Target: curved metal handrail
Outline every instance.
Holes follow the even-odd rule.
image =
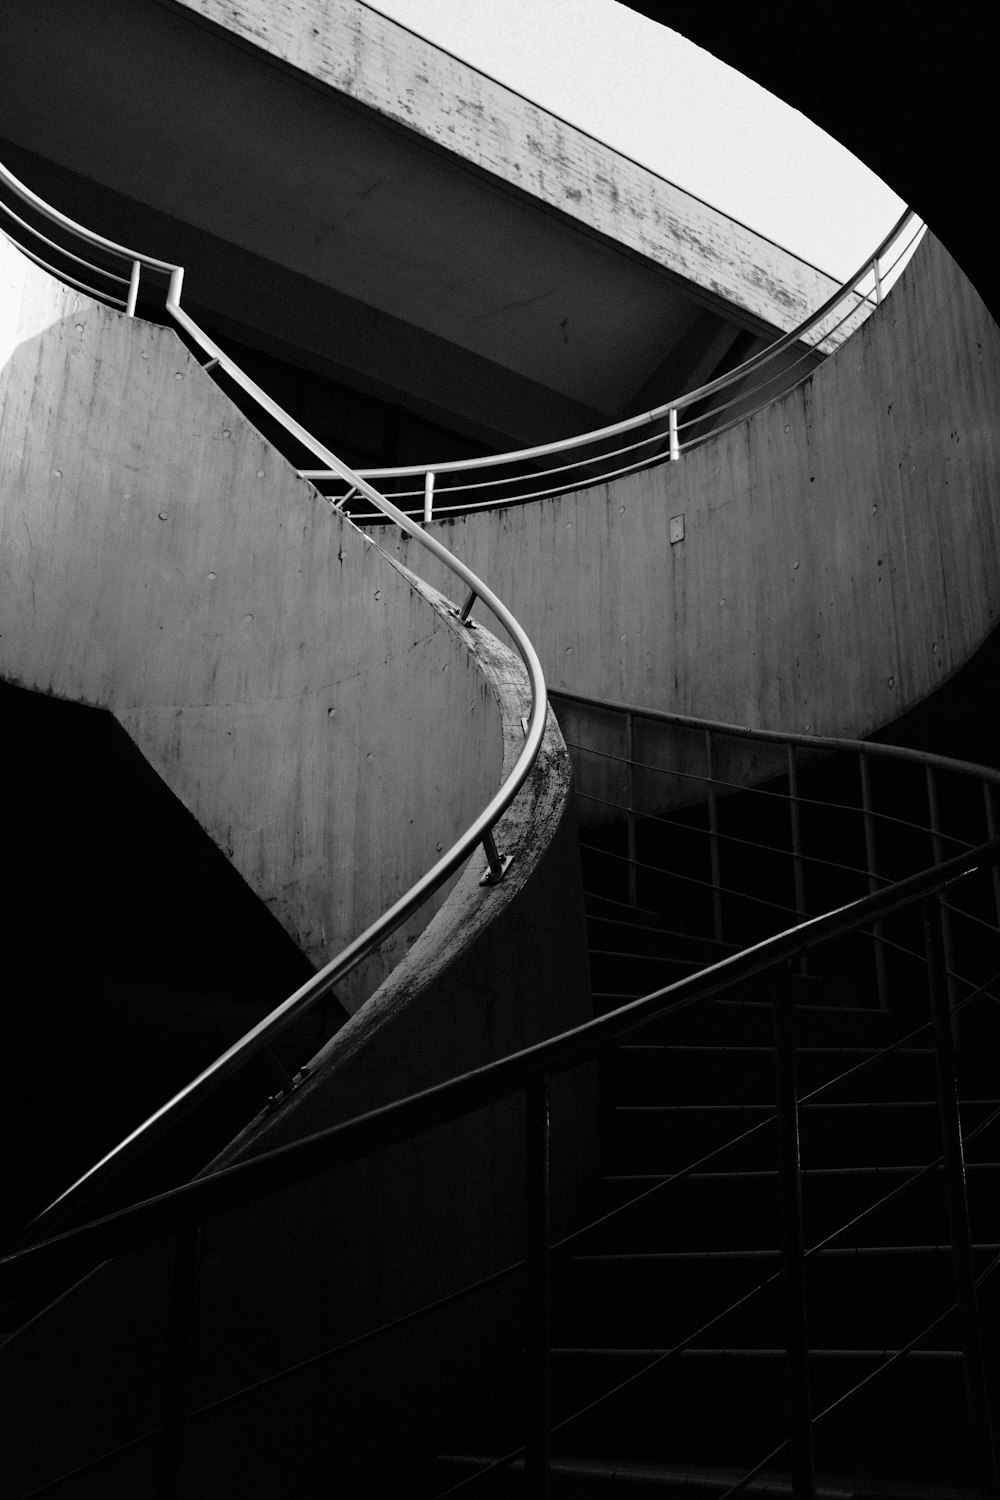
[[[1000,841],[991,830],[987,841],[943,859],[935,835],[933,863],[862,897],[808,918],[583,1024],[446,1081],[24,1248],[0,1260],[0,1283],[13,1293],[52,1293],[53,1279],[79,1276],[101,1260],[174,1234],[178,1248],[174,1273],[183,1253],[198,1260],[197,1225],[447,1124],[518,1093],[528,1100],[526,1189],[530,1195],[547,1156],[549,1084],[553,1078],[601,1057],[648,1022],[694,1009],[863,929],[879,943],[882,922],[909,911],[923,909],[931,1019],[938,1059],[942,1155],[913,1174],[913,1182],[938,1166],[952,1194],[960,1193],[962,1137],[951,1063],[951,1017],[982,993],[994,991],[998,974],[953,1005],[949,999],[947,914],[963,914],[944,898],[972,876],[991,876],[1000,903]],[[818,749],[843,750],[917,763],[927,770],[976,776],[986,788],[998,784],[1000,771],[919,751],[861,741],[760,730],[656,710],[635,709],[636,713],[686,729]],[[544,1215],[532,1218],[524,1259],[402,1315],[401,1322],[425,1316],[524,1267],[531,1297],[537,1290],[534,1277],[547,1281],[549,1256],[569,1240],[549,1243]],[[986,1388],[975,1362],[982,1329],[973,1304],[961,1336],[970,1410]],[[911,1040],[905,1035],[798,1099],[778,1098],[777,1115],[794,1111]],[[355,1337],[226,1395],[225,1402],[252,1395],[267,1384],[343,1354],[357,1345]],[[179,1441],[164,1423],[161,1435],[155,1427],[54,1481],[60,1484],[153,1440]],[[544,1373],[526,1377],[533,1398],[544,1388],[549,1333],[544,1319],[533,1320],[526,1335]],[[956,1305],[975,1293],[971,1254],[966,1269],[956,1268]],[[858,1221],[854,1217],[807,1251],[801,1242],[794,1250],[800,1264]],[[563,693],[563,698],[610,711],[633,712],[629,706]],[[967,1209],[964,1229],[958,1209],[949,1230],[956,1252],[968,1237]],[[616,1384],[559,1424],[560,1428],[618,1392]],[[526,1451],[520,1448],[487,1464],[483,1476]],[[787,1060],[794,1055],[790,1034],[775,1043]],[[704,1165],[701,1159],[664,1180],[667,1185]],[[789,999],[778,978],[775,1004],[776,1016]],[[640,1375],[657,1367],[668,1354],[655,1350]],[[898,1186],[864,1210],[863,1217],[903,1190]],[[397,1327],[396,1320],[359,1336],[366,1340]],[[829,1409],[803,1417],[808,1427],[823,1420]],[[849,1400],[866,1386],[867,1377],[838,1399]],[[783,1158],[779,1170],[786,1177],[799,1171]],[[192,1419],[213,1412],[215,1403],[190,1413]],[[925,1328],[905,1349],[915,1347],[929,1330]],[[536,1450],[535,1463],[547,1468],[547,1460]],[[533,1430],[530,1423],[526,1449],[532,1451]],[[645,1201],[652,1189],[645,1189],[633,1202]],[[594,1223],[569,1235],[574,1241]],[[950,1073],[950,1094],[941,1082]],[[987,1427],[984,1448],[992,1454]],[[1000,924],[987,927],[996,938]]]
[[[32,1221],[32,1227],[54,1225],[207,1095],[341,982],[379,943],[389,936],[483,844],[495,879],[501,878],[505,866],[494,845],[491,831],[526,781],[543,742],[547,709],[546,685],[538,655],[524,630],[504,603],[476,574],[309,433],[262,390],[197,324],[181,305],[184,268],[126,249],[51,208],[0,164],[0,181],[43,218],[77,239],[131,264],[128,313],[134,312],[142,268],[169,276],[166,311],[207,356],[206,368],[220,368],[276,422],[413,538],[465,585],[469,595],[458,617],[466,623],[473,599],[480,598],[507,631],[527,671],[531,693],[531,705],[524,744],[509,775],[470,826],[417,882],[333,959],[74,1182]],[[59,244],[31,231],[57,252],[69,254]],[[106,294],[93,292],[100,300],[108,300]]]
[[[399,500],[423,495],[423,505],[406,512],[424,519],[534,499],[600,482],[657,461],[657,454],[647,455],[621,469],[579,477],[575,482],[544,486],[527,495],[499,493],[488,499],[451,506],[437,504],[440,497],[492,487],[498,489],[596,464],[654,443],[667,444],[667,452],[658,459],[674,459],[716,434],[717,429],[682,440],[681,432],[753,396],[754,390],[741,392],[731,401],[682,423],[678,414],[744,382],[797,345],[807,345],[792,369],[818,354],[828,354],[861,325],[847,326],[856,315],[881,303],[884,282],[919,238],[926,226],[907,208],[875,250],[829,299],[795,328],[725,374],[638,415],[573,437],[474,459],[359,469],[358,474],[369,480],[423,478],[423,488],[399,491]],[[523,474],[505,475],[497,479],[473,480],[437,489],[437,476],[472,475],[580,451],[650,426],[658,428],[652,435],[606,453],[596,452],[567,464],[540,469],[527,467]],[[333,470],[302,469],[302,476],[320,482],[339,477]],[[764,406],[805,377],[799,373],[764,400]],[[873,292],[861,293],[857,288],[870,274],[874,279]],[[783,368],[763,381],[764,386],[792,372]],[[883,268],[882,261],[893,250],[899,250],[890,264]],[[897,249],[910,228],[914,231],[902,249]]]
[[[755,728],[642,706],[554,688],[549,696],[587,707],[649,720],[681,728],[714,733],[730,737],[819,751],[846,751],[916,764],[931,769],[974,777],[987,784],[1000,787],[1000,770],[987,766],[930,752],[867,740]]]
[[[131,1250],[200,1219],[227,1212],[448,1123],[522,1090],[541,1078],[554,1076],[596,1059],[627,1035],[670,1013],[698,1005],[810,951],[933,896],[977,871],[1000,865],[1000,836],[861,898],[783,930],[691,974],[570,1029],[403,1098],[196,1179],[0,1257],[0,1277],[16,1292],[40,1277],[65,1271],[76,1274],[87,1261]]]

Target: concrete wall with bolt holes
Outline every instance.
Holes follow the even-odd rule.
[[[433,530],[507,599],[537,645],[551,687],[749,726],[860,737],[887,724],[929,695],[968,659],[1000,619],[1000,431],[996,403],[1000,380],[1000,333],[972,286],[939,243],[928,234],[882,306],[842,348],[788,395],[676,462],[557,498],[440,521]],[[683,517],[683,540],[670,541],[671,519]],[[397,538],[397,556],[412,559],[412,546]]]
[[[351,524],[333,511],[253,429],[170,330],[124,317],[58,285],[4,242],[0,252],[0,403],[0,538],[4,583],[0,595],[0,676],[8,682],[111,710],[145,755],[314,963],[331,957],[407,889],[472,820],[499,783],[503,739],[495,694],[439,597],[422,590]],[[381,980],[427,922],[434,902],[343,988],[342,997],[351,1009]]]

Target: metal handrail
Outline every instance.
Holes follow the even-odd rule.
[[[992,785],[1000,786],[1000,769],[907,747],[880,743],[876,741],[757,728],[651,708],[560,689],[550,690],[550,698],[624,715],[647,719],[680,728],[710,732],[723,736],[798,747],[805,749],[860,752],[867,756],[903,761],[937,770],[971,776]],[[656,770],[668,768],[649,767]]]
[[[493,883],[501,879],[507,864],[496,849],[491,831],[524,784],[537,758],[545,732],[547,705],[546,685],[538,655],[523,628],[496,594],[475,573],[338,458],[279,406],[202,330],[181,305],[184,268],[127,249],[87,229],[50,207],[0,164],[0,181],[45,218],[90,244],[132,263],[129,313],[134,311],[141,267],[169,275],[166,310],[207,356],[207,363],[222,370],[274,420],[443,564],[469,590],[464,606],[455,615],[467,624],[472,601],[481,598],[509,635],[527,670],[532,701],[524,743],[508,776],[467,830],[405,894],[333,959],[74,1182],[32,1221],[32,1227],[54,1225],[208,1094],[321,999],[431,896],[482,843],[490,866],[486,879]]]
[[[976,871],[1000,865],[1000,836],[882,889],[768,937],[705,968],[580,1025],[439,1084],[217,1171],[0,1257],[0,1281],[16,1293],[32,1287],[37,1278],[76,1273],[85,1265],[147,1244],[197,1220],[226,1213],[475,1112],[537,1082],[591,1062],[630,1033],[658,1019],[704,1003],[803,954],[933,896]]]
[[[191,1226],[438,1127],[506,1097],[522,1093],[529,1101],[530,1162],[547,1138],[547,1094],[551,1078],[605,1054],[624,1037],[657,1019],[709,1003],[751,978],[783,972],[803,955],[864,927],[877,941],[882,921],[919,905],[923,910],[933,1021],[941,1077],[951,1076],[951,1094],[940,1107],[958,1122],[953,1073],[946,1060],[950,1043],[946,891],[977,871],[985,874],[1000,867],[1000,837],[944,861],[933,797],[930,810],[936,864],[854,901],[796,925],[570,1031],[414,1095],[43,1242],[0,1262],[0,1286],[7,1277],[11,1290],[51,1289],[49,1277],[78,1274],[103,1257],[133,1249],[170,1233],[196,1246]],[[993,1461],[982,1373],[976,1366],[980,1327],[975,1307],[975,1279],[956,1270],[956,1302],[963,1320],[962,1347],[971,1372],[970,1401],[986,1470]],[[994,785],[1000,773],[962,761],[839,738],[786,735],[776,731],[745,731],[750,738],[867,753],[914,762],[927,769],[977,775],[986,788]],[[958,1251],[968,1234],[960,1144],[957,1157],[942,1124],[944,1151],[939,1159],[949,1195],[964,1213],[966,1230],[952,1229]],[[796,1101],[793,1095],[778,1100],[779,1135],[800,1106],[896,1049],[898,1040]],[[561,1241],[541,1251],[544,1222],[535,1225],[524,1262],[529,1288]],[[707,724],[734,737],[744,735],[738,726],[651,710],[650,717],[702,732]],[[792,1426],[791,1447],[809,1445],[808,1434],[827,1412],[812,1416],[806,1402]],[[484,1474],[526,1451],[539,1475],[548,1462],[535,1451],[530,1433],[527,1445],[490,1463]],[[532,1342],[545,1336],[536,1330],[527,1340],[540,1359],[538,1379],[547,1383],[547,1346]],[[783,1264],[803,1263],[818,1247],[784,1249]],[[669,1350],[629,1378],[629,1383],[668,1358]],[[870,1213],[903,1190],[904,1183],[863,1212]],[[164,1451],[170,1451],[176,1435],[164,1425]],[[951,1009],[958,1010],[987,987],[981,985]],[[604,708],[611,705],[579,695],[563,695]],[[617,1386],[589,1403],[587,1410],[615,1393]],[[578,1411],[551,1428],[558,1431],[580,1415]],[[515,1267],[507,1267],[483,1281],[486,1286]],[[536,1169],[528,1168],[529,1202]],[[322,1359],[335,1357],[340,1347],[322,1352]],[[434,1311],[433,1303],[406,1318]],[[127,1447],[155,1436],[153,1431]]]
[[[669,445],[669,457],[676,460],[682,451],[706,440],[700,437],[682,445],[678,433],[678,413],[750,377],[796,344],[802,343],[853,294],[860,299],[831,330],[822,331],[808,352],[822,352],[821,346],[860,308],[881,302],[883,293],[879,262],[913,225],[918,226],[910,243],[915,243],[924,226],[908,208],[855,273],[820,307],[796,327],[725,374],[638,415],[566,439],[472,459],[365,468],[357,472],[366,479],[425,477],[424,522],[438,512],[434,492],[436,476],[521,464],[582,448],[652,424],[667,422],[668,429],[657,436]],[[302,469],[303,478],[327,480],[339,477],[334,470]],[[875,276],[874,296],[857,292],[858,285],[869,273]],[[453,484],[444,493],[449,495],[458,493],[467,487]],[[597,453],[589,461],[597,464],[607,455]],[[588,484],[603,482],[604,475],[583,481]],[[516,483],[519,476],[507,476],[501,483]],[[463,510],[478,508],[474,504],[456,507]]]

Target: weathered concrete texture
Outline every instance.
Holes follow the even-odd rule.
[[[126,318],[57,287],[5,245],[5,284],[29,289],[8,314],[7,347],[17,346],[0,374],[3,426],[0,441],[0,524],[4,585],[0,600],[0,672],[9,682],[109,709],[311,959],[321,962],[340,949],[415,881],[479,811],[498,784],[501,738],[494,695],[442,601],[419,589],[350,524],[337,515],[250,426],[170,331]],[[428,910],[386,944],[383,953],[344,987],[350,1009],[385,975],[428,919]]]
[[[439,523],[435,531],[509,601],[539,649],[551,687],[758,727],[859,737],[895,719],[961,666],[1000,619],[1000,528],[996,508],[1000,453],[995,391],[1000,387],[1000,334],[974,291],[942,247],[929,234],[903,277],[864,328],[798,388],[742,424],[674,463],[575,494]],[[684,516],[685,539],[670,545],[669,518]]]
[[[782,330],[791,329],[835,290],[835,281],[689,194],[355,0],[179,0],[188,9],[402,125],[660,265],[711,294]]]
[[[386,1323],[518,1260],[524,1253],[523,1098],[519,1096],[204,1226],[194,1409]],[[480,888],[478,861],[470,861],[447,903],[386,983],[314,1061],[314,1073],[276,1113],[256,1121],[223,1157],[228,1162],[269,1149],[475,1067],[588,1018],[589,998],[578,851],[569,796],[569,763],[552,717],[538,763],[498,830],[498,843],[519,853],[500,887]],[[503,1374],[496,1350],[516,1348],[522,1324],[522,1279],[517,1276],[325,1363],[255,1392],[191,1425],[185,1495],[273,1496],[293,1470],[298,1485],[322,1487],[335,1463],[338,1491],[359,1500],[407,1493],[415,1462],[456,1438],[463,1420],[490,1409]],[[88,1277],[3,1348],[0,1367],[11,1394],[9,1468],[23,1486],[38,1483],[157,1424],[166,1257],[154,1250],[122,1258]],[[568,1226],[592,1153],[593,1076],[589,1067],[556,1079],[552,1094],[553,1224],[556,1235]],[[507,650],[480,630],[476,654],[502,699],[506,771],[524,745],[520,717],[529,707],[524,673]],[[80,1497],[144,1492],[156,1454],[151,1444],[78,1481]],[[92,1369],[96,1357],[103,1377],[78,1391],[71,1410],[59,1407],[67,1371]],[[57,1412],[60,1419],[44,1446],[34,1442],[40,1412]]]

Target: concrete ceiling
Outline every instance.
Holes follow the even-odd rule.
[[[0,15],[0,132],[35,188],[78,217],[151,253],[185,262],[187,300],[213,309],[246,337],[310,350],[341,378],[367,380],[439,417],[456,414],[484,436],[532,441],[587,427],[631,409],[640,393],[703,370],[705,340],[725,350],[741,330],[765,331],[765,321],[504,182],[391,119],[163,0],[7,0]],[[451,360],[461,375],[451,383],[429,370]]]

